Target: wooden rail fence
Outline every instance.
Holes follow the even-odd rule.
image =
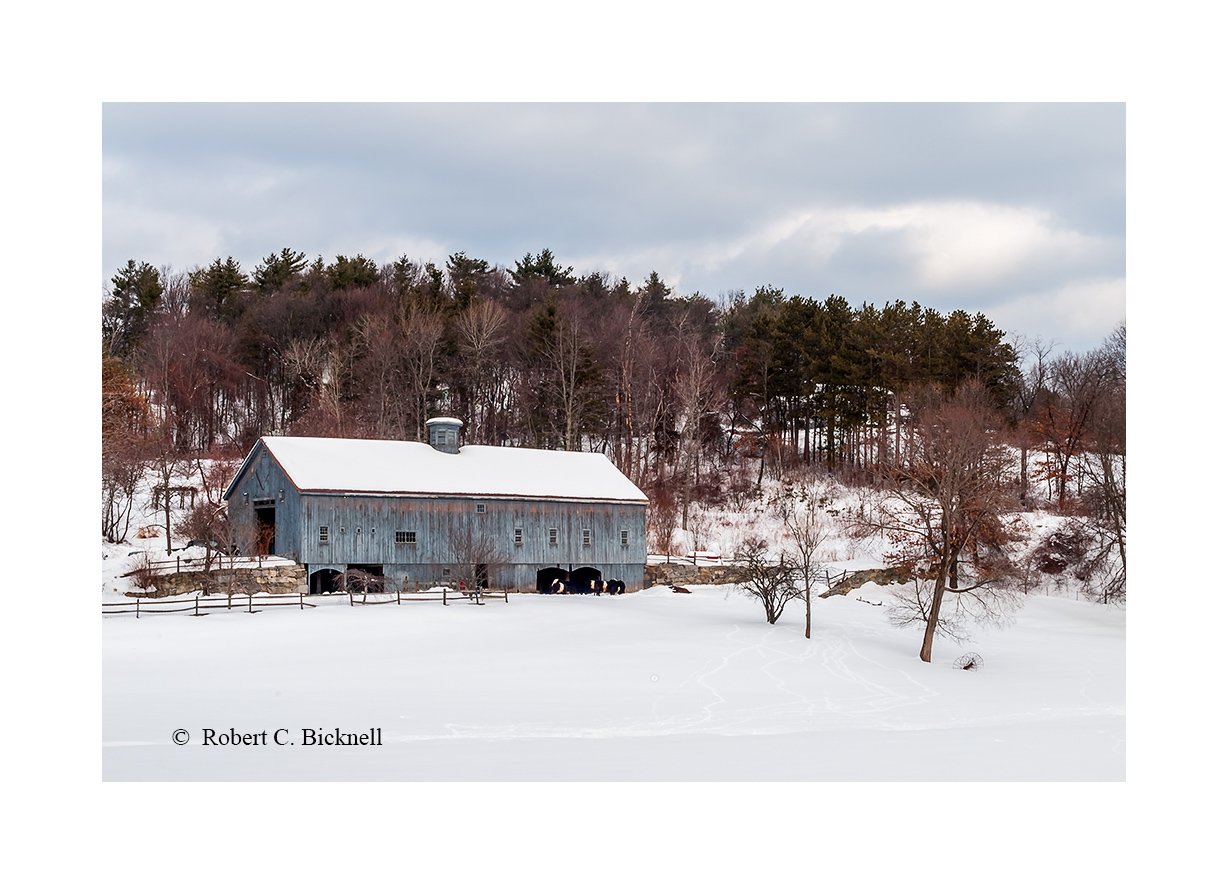
[[[259,608],[284,607],[297,607],[301,610],[317,605],[307,601],[304,593],[270,595],[257,600],[251,595],[240,596],[236,602],[235,596],[198,596],[190,600],[181,598],[145,599],[138,597],[123,601],[102,603],[102,614],[135,614],[139,620],[141,613],[153,614],[190,612],[194,616],[202,616],[210,610],[239,610],[255,614]]]
[[[447,605],[450,599],[480,605],[484,604],[483,599],[501,599],[508,604],[508,589],[498,589],[484,588],[477,590],[467,590],[463,592],[455,587],[440,585],[428,589],[411,591],[398,589],[392,592],[372,593],[350,593],[350,605],[379,605],[418,601],[435,601]]]
[[[829,590],[831,590],[834,584],[839,584],[848,577],[850,572],[846,570],[842,570],[839,575],[833,575],[830,571],[825,569],[824,571],[820,572],[819,576],[823,579]]]

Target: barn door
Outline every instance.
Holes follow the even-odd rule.
[[[270,556],[275,554],[276,521],[275,516],[276,511],[275,507],[257,507],[255,510],[257,522],[256,555],[261,556]]]

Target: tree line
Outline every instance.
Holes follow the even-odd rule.
[[[639,286],[561,267],[548,249],[518,260],[510,271],[457,252],[443,268],[403,258],[380,267],[362,255],[309,262],[303,253],[283,248],[246,273],[232,257],[181,274],[131,260],[114,275],[103,311],[103,352],[163,411],[177,448],[188,452],[228,445],[245,448],[263,433],[422,439],[426,417],[445,412],[465,420],[468,443],[603,450],[633,479],[646,484],[676,472],[681,463],[737,444],[770,449],[777,460],[822,460],[830,470],[863,462],[892,405],[890,393],[920,382],[938,381],[953,387],[969,377],[981,378],[1007,401],[1014,381],[1017,355],[987,318],[958,311],[945,315],[914,303],[853,308],[840,296],[817,301],[763,286],[752,295],[726,293],[719,303],[697,294],[678,297],[654,272]]]

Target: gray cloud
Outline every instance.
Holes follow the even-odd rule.
[[[525,252],[547,247],[580,271],[603,270],[638,281],[655,269],[685,292],[715,293],[771,283],[810,297],[838,293],[855,303],[899,298],[1013,317],[1017,330],[1059,340],[1062,346],[1092,347],[1125,312],[1107,292],[1124,277],[1125,112],[1122,105],[502,104],[110,105],[103,113],[103,273],[106,278],[129,257],[183,268],[231,254],[248,267],[284,245],[327,257],[361,252],[381,262],[402,254],[439,261],[458,249],[508,266]]]

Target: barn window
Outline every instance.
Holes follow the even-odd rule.
[[[514,544],[519,545],[523,544],[523,529],[518,527],[514,529]]]
[[[558,541],[558,528],[549,528],[548,531],[548,540],[551,545],[557,545]]]
[[[629,546],[629,530],[620,530],[620,542],[622,546]]]
[[[447,577],[451,575],[451,568],[447,567],[446,567],[444,568],[443,569],[443,576]]]
[[[486,505],[483,503],[477,503],[476,506],[476,514],[485,514],[486,510]]]
[[[395,531],[395,542],[398,544],[416,545],[416,531]]]
[[[329,530],[328,526],[320,526],[319,531],[319,542],[326,545],[329,541]]]
[[[585,528],[587,529],[582,529],[582,543],[585,547],[591,545],[592,535],[591,529]]]

